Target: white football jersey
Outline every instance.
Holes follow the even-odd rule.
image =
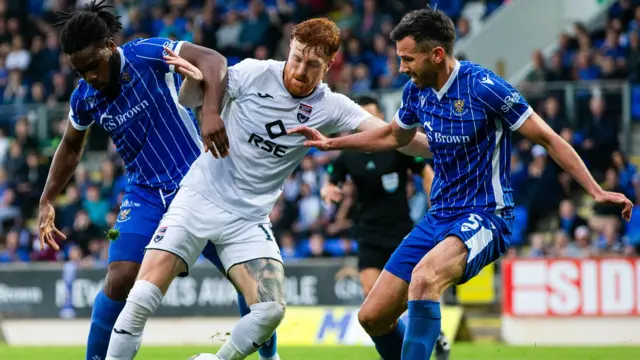
[[[287,130],[303,124],[326,134],[354,130],[371,115],[347,97],[331,91],[323,82],[306,98],[295,98],[286,89],[283,82],[284,61],[246,59],[228,69],[227,94],[221,116],[224,121],[230,144],[229,155],[223,159],[216,159],[209,153],[200,154],[181,184],[198,192],[225,210],[248,219],[260,220],[267,217],[281,193],[286,178],[292,173],[308,151],[303,145],[305,138],[300,135],[286,135]]]

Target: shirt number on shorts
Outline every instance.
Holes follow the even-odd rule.
[[[473,230],[473,231],[477,230],[480,226],[479,220],[480,222],[482,219],[479,215],[475,214],[471,214],[466,222],[462,224],[461,229],[464,232]]]
[[[262,224],[258,225],[258,227],[264,232],[267,241],[274,241],[274,238],[271,231],[266,227]]]

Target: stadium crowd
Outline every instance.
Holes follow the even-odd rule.
[[[78,79],[65,56],[60,53],[55,32],[55,12],[81,5],[84,1],[28,0],[0,0],[0,90],[3,95],[0,113],[0,262],[58,261],[72,258],[87,266],[104,266],[109,242],[105,235],[119,217],[126,218],[127,214],[118,212],[126,182],[121,161],[107,135],[96,128],[91,134],[89,148],[106,152],[99,166],[87,163],[80,166],[58,202],[56,224],[68,235],[61,253],[39,248],[36,219],[39,198],[45,183],[51,156],[62,136],[67,120],[62,114],[49,124],[48,137],[36,131],[38,115],[29,104],[41,104],[51,111],[64,107]],[[388,34],[404,12],[424,5],[424,1],[324,0],[166,0],[114,0],[115,8],[125,26],[117,44],[134,38],[158,36],[186,40],[221,51],[232,65],[245,57],[285,59],[288,51],[288,38],[294,23],[321,14],[335,20],[341,28],[344,42],[336,62],[324,80],[336,91],[352,94],[388,89],[399,90],[409,78],[398,72],[398,59]],[[562,35],[559,50],[548,60],[539,53],[534,56],[536,67],[522,86],[532,97],[531,104],[578,150],[607,188],[623,191],[640,204],[640,184],[635,168],[620,150],[618,139],[621,108],[605,96],[578,94],[581,123],[568,122],[562,99],[539,91],[541,83],[559,80],[602,79],[638,79],[637,54],[640,14],[628,1],[622,0],[611,9],[611,18],[605,31],[588,32],[578,25],[574,36]],[[601,207],[591,208],[577,185],[551,161],[543,148],[517,140],[512,160],[513,186],[519,208],[511,256],[581,256],[606,253],[629,254],[640,247],[640,215],[634,210],[634,219],[628,226],[622,225],[616,209]],[[324,204],[319,197],[327,163],[337,154],[311,150],[286,184],[282,196],[270,216],[285,259],[349,255],[358,250],[352,235],[358,212],[353,205],[358,192],[351,184],[345,185],[343,202],[333,205]],[[439,6],[456,21],[459,39],[469,34],[469,22],[462,13],[466,0],[439,1]],[[408,184],[412,218],[417,222],[426,212],[428,204],[420,179]],[[487,16],[505,1],[484,0]]]
[[[614,82],[629,81],[636,92],[639,79],[640,0],[619,0],[609,8],[605,28],[588,29],[581,23],[574,24],[572,33],[560,33],[557,48],[547,59],[539,49],[532,55],[533,69],[520,87],[530,102],[555,130],[574,146],[603,188],[624,193],[637,204],[640,204],[640,179],[636,167],[621,149],[619,138],[622,128],[623,106],[630,106],[633,120],[640,119],[635,105],[623,103],[621,88]],[[630,255],[640,255],[640,213],[637,207],[633,210],[632,220],[628,223],[622,223],[617,209],[604,206],[593,206],[579,186],[550,159],[543,148],[523,140],[515,144],[516,150],[512,158],[512,182],[518,206],[518,221],[516,242],[530,244],[519,255],[532,257],[549,256]],[[573,115],[565,106],[565,89],[552,86],[558,81],[580,83],[571,95],[576,104]],[[513,255],[518,251],[514,246]]]

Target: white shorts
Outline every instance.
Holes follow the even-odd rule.
[[[266,218],[262,221],[254,221],[248,220],[224,210],[195,191],[183,186],[178,192],[146,249],[154,249],[166,251],[174,254],[181,258],[187,266],[187,272],[196,261],[209,241],[215,245],[220,260],[226,272],[234,265],[260,258],[270,258],[282,262],[280,252],[271,228],[271,222]]]

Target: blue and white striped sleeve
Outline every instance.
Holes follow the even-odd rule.
[[[77,87],[72,94],[70,98],[70,108],[68,116],[69,120],[71,124],[76,130],[83,131],[87,130],[93,123],[93,119],[87,112],[87,104],[85,98],[79,93],[83,92]]]
[[[413,84],[410,80],[405,86],[403,92],[401,100],[401,104],[399,108],[394,117],[396,122],[401,128],[409,130],[410,129],[416,128],[421,126],[420,119],[416,116],[414,111],[411,107],[411,96],[413,91],[418,91],[415,89],[413,89]]]
[[[168,65],[163,57],[167,54],[164,49],[165,46],[171,49],[175,53],[179,55],[181,48],[185,41],[175,41],[165,38],[156,37],[157,38],[136,39],[132,44],[133,51],[136,57],[142,61],[147,63],[153,68],[163,73],[175,72],[173,65]]]
[[[504,121],[511,131],[517,131],[522,125],[533,113],[533,109],[519,92],[510,84],[500,77],[488,71],[473,76],[473,82],[472,86],[478,101],[484,104],[488,113],[493,113],[499,116]]]

